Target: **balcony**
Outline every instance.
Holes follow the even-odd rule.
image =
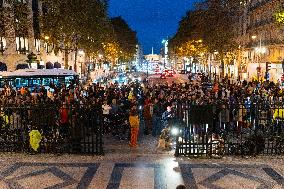
[[[252,24],[248,25],[247,29],[247,33],[249,30],[257,29],[256,28],[264,26],[269,24],[274,23],[274,19],[272,18],[267,18],[269,19],[264,19],[258,22],[250,23]]]
[[[261,41],[262,45],[262,46],[266,46],[279,45],[284,45],[284,41],[283,40],[275,39],[271,39],[269,40],[263,40]],[[258,41],[252,41],[248,42],[245,46],[245,48],[254,48],[259,46],[260,41],[256,40]]]
[[[258,2],[254,4],[251,4],[249,8],[249,12],[251,12],[259,8],[260,7],[261,7],[267,4],[268,3],[272,2],[272,0],[263,0],[260,2]]]

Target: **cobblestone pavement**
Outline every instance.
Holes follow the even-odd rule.
[[[226,157],[222,159],[199,159],[175,158],[172,151],[162,151],[156,149],[156,140],[151,137],[146,137],[146,139],[140,141],[140,146],[136,149],[130,149],[125,141],[120,142],[106,141],[106,156],[100,156],[62,155],[61,156],[40,154],[34,155],[7,153],[0,154],[0,189],[39,189],[43,188],[54,189],[64,188],[97,189],[175,189],[177,185],[183,184],[189,189],[203,189],[207,188],[218,189],[226,188],[237,189],[263,189],[267,188],[276,189],[284,188],[284,157],[269,157],[247,158]]]

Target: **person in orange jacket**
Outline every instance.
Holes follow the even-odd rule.
[[[132,108],[130,112],[129,121],[131,129],[131,136],[130,143],[130,147],[137,147],[137,141],[139,129],[139,121],[138,114],[136,108]]]

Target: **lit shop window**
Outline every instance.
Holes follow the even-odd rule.
[[[28,45],[28,39],[24,37],[16,37],[16,50],[20,52],[20,53],[24,53],[29,50]]]
[[[37,52],[40,52],[40,39],[35,39],[34,41],[34,45]]]

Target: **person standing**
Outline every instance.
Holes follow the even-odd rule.
[[[130,112],[129,121],[131,129],[130,148],[131,147],[137,147],[137,141],[139,129],[139,120],[137,110],[136,108],[132,108]]]
[[[157,137],[155,136],[160,135],[161,129],[161,121],[162,109],[161,105],[162,106],[158,99],[156,98],[154,102],[153,109],[153,117],[152,115],[153,123],[152,136]]]
[[[145,103],[144,108],[143,115],[145,123],[145,133],[147,136],[150,132],[152,128],[152,122],[151,107],[152,105],[150,100],[147,100]]]

